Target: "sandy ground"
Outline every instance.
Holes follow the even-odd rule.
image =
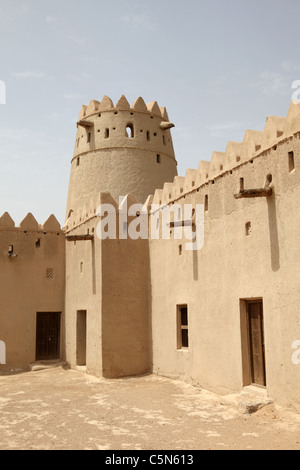
[[[182,450],[295,449],[300,450],[300,415],[284,409],[270,405],[252,415],[246,416],[235,406],[222,404],[222,397],[181,382],[152,375],[136,378],[113,380],[98,379],[77,371],[58,368],[47,370],[0,377],[0,450],[44,450]]]

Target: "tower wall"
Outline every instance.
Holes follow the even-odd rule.
[[[110,192],[115,199],[132,192],[141,203],[157,188],[162,188],[165,182],[171,182],[177,174],[177,168],[170,129],[173,125],[169,123],[166,108],[159,108],[156,102],[146,105],[140,97],[131,108],[125,97],[121,98],[115,107],[109,98],[104,97],[101,103],[92,100],[88,107],[83,107],[79,116],[74,155],[71,165],[71,173],[67,209],[67,217],[74,211],[88,203],[101,192]]]

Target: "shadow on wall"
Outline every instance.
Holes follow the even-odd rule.
[[[6,347],[4,342],[2,341],[0,341],[0,365],[5,365],[6,363]]]
[[[198,273],[198,252],[197,250],[193,250],[193,279],[196,281],[198,281],[199,276]]]
[[[268,208],[269,231],[270,237],[271,264],[273,271],[278,271],[280,268],[280,258],[279,241],[278,234],[277,215],[276,206],[275,193],[271,197],[267,198]]]

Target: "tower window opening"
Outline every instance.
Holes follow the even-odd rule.
[[[129,123],[131,124],[127,124],[126,129],[126,136],[129,138],[134,138],[134,129],[133,124]]]
[[[294,152],[292,151],[288,153],[289,172],[291,173],[295,168]]]
[[[208,210],[208,195],[205,195],[205,199],[204,204],[205,212],[209,211]]]
[[[160,154],[157,154],[157,163],[160,164],[161,162],[161,158]]]
[[[41,240],[39,237],[37,240],[36,238],[35,246],[36,248],[40,248],[41,244]]]
[[[87,135],[87,143],[90,143],[91,141],[91,133],[90,131]]]
[[[109,130],[107,127],[105,130],[105,137],[106,139],[109,138]]]
[[[147,131],[147,141],[150,141],[150,133],[151,132]]]
[[[247,222],[245,225],[245,234],[246,236],[250,236],[252,232],[251,222]]]
[[[240,178],[240,191],[243,191],[244,189],[244,178]]]
[[[80,164],[80,158],[79,156],[76,160],[76,166],[79,166]]]
[[[8,254],[9,256],[13,256],[14,252],[14,246],[13,245],[9,245]]]

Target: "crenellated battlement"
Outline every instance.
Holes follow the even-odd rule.
[[[32,214],[28,213],[18,226],[16,226],[14,221],[8,212],[5,212],[0,218],[0,232],[6,231],[33,232],[42,232],[44,233],[49,232],[58,233],[62,233],[61,227],[55,216],[52,214],[43,224],[39,224]]]
[[[211,161],[200,161],[198,169],[187,169],[185,176],[175,176],[173,182],[166,182],[162,188],[156,189],[153,195],[149,195],[145,204],[149,209],[151,204],[156,204],[163,205],[172,203],[212,183],[217,179],[225,175],[231,175],[234,169],[242,167],[255,159],[263,156],[300,132],[300,104],[296,104],[292,103],[286,118],[273,116],[267,117],[264,131],[248,130],[245,131],[243,142],[228,142],[225,152],[213,152]],[[89,204],[72,213],[65,225],[64,230],[70,231],[96,216],[97,209],[103,201],[103,193],[99,193],[98,198],[92,198]],[[110,199],[114,201],[114,206],[119,207],[116,199],[109,195]]]
[[[263,132],[252,130],[246,130],[244,136],[243,142],[228,142],[225,152],[213,152],[211,161],[200,161],[198,170],[191,169],[187,169],[185,177],[175,177],[173,183],[165,183],[163,190],[160,189],[156,190],[153,196],[154,203],[169,203],[189,193],[223,175],[231,172],[236,168],[253,160],[258,157],[262,156],[269,151],[289,139],[295,134],[300,133],[300,104],[291,103],[288,113],[286,118],[282,117],[271,116],[267,117],[265,128]]]
[[[132,111],[142,113],[155,116],[165,121],[169,120],[167,111],[165,107],[159,107],[157,101],[153,101],[146,104],[142,97],[137,98],[130,107],[130,104],[124,95],[122,95],[115,107],[113,101],[109,97],[105,95],[101,102],[95,100],[91,100],[88,106],[82,105],[79,115],[79,122],[83,119],[91,116],[94,114],[103,112]]]
[[[74,155],[71,164],[71,172],[67,211],[67,219],[71,212],[90,204],[90,199],[97,196],[98,192],[110,192],[116,200],[120,194],[134,193],[139,200],[145,199],[149,193],[160,187],[167,181],[171,182],[177,174],[177,163],[175,157],[172,139],[171,130],[174,126],[170,121],[165,107],[160,107],[156,101],[146,104],[142,97],[137,98],[131,106],[123,94],[115,105],[108,96],[104,96],[101,102],[96,100],[91,100],[88,106],[82,106],[78,121]]]
[[[77,123],[77,133],[74,154],[72,162],[77,165],[78,161],[73,161],[79,157],[100,150],[127,148],[138,150],[146,150],[167,156],[173,159],[175,158],[170,129],[175,126],[169,120],[167,111],[165,107],[160,107],[156,101],[152,101],[146,105],[143,99],[140,96],[131,106],[123,94],[115,106],[109,97],[104,96],[101,102],[95,100],[91,100],[88,106],[82,106]]]

